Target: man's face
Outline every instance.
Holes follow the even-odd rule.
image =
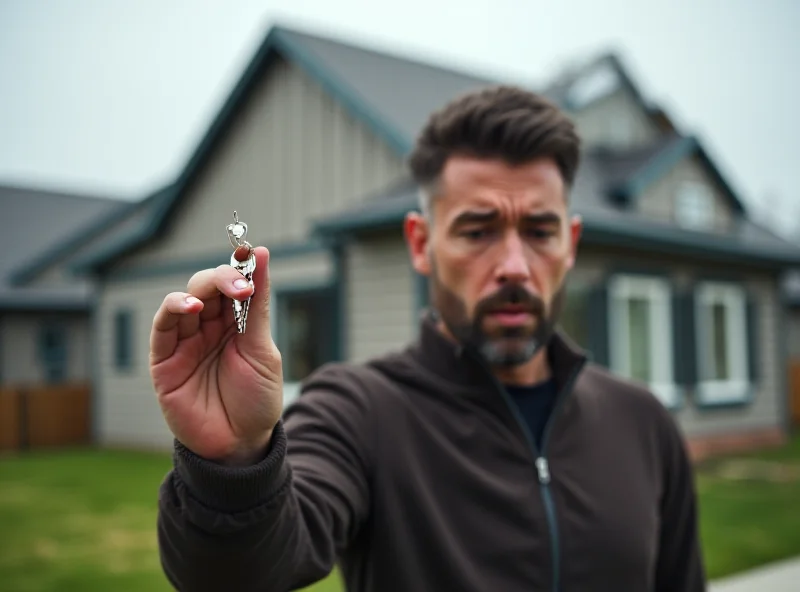
[[[514,167],[501,162],[454,156],[446,163],[432,208],[430,223],[417,214],[408,215],[406,233],[414,267],[430,278],[432,306],[438,311],[447,331],[459,341],[477,346],[492,365],[510,367],[528,362],[550,336],[562,306],[566,276],[572,267],[581,227],[579,219],[568,219],[565,186],[555,161],[545,159]]]

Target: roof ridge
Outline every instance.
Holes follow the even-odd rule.
[[[447,64],[447,59],[439,58],[432,60],[426,60],[421,56],[422,50],[409,47],[405,47],[401,50],[396,47],[383,46],[378,42],[374,42],[363,37],[352,43],[343,37],[317,32],[310,28],[298,28],[281,24],[275,24],[274,29],[286,34],[305,37],[372,55],[384,59],[388,59],[427,69],[496,84],[522,84],[522,81],[514,81],[498,76],[498,72],[489,72],[489,68],[479,68],[465,63],[459,66]]]

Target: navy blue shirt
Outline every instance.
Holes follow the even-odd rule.
[[[505,386],[506,390],[517,405],[530,430],[539,451],[541,450],[543,432],[547,421],[552,411],[557,394],[557,384],[552,378],[544,382],[530,386]]]

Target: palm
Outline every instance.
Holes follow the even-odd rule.
[[[233,321],[229,300],[217,295],[203,301],[203,310],[199,315],[185,316],[168,337],[175,342],[168,355],[152,358],[151,373],[153,384],[169,428],[181,442],[198,454],[207,458],[229,457],[256,435],[262,434],[276,422],[282,407],[280,357],[267,331],[262,338],[248,327],[247,335],[237,335]]]

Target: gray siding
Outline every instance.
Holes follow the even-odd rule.
[[[347,249],[346,275],[347,297],[347,344],[348,360],[358,362],[400,348],[417,334],[417,317],[414,298],[414,277],[405,243],[400,233],[387,233],[386,235],[351,243]]]
[[[658,130],[654,124],[643,111],[641,107],[627,91],[620,90],[599,100],[585,109],[573,115],[573,119],[585,144],[590,145],[602,144],[620,148],[629,148],[646,144],[656,139],[658,135]]]
[[[106,285],[100,296],[98,312],[97,377],[98,382],[97,433],[101,443],[126,446],[168,448],[173,441],[154,394],[148,366],[149,340],[153,317],[167,293],[174,291],[185,291],[187,282],[196,270],[188,269],[175,275],[115,281]],[[333,263],[327,251],[271,260],[270,277],[272,288],[279,291],[280,287],[330,282],[333,276]],[[114,366],[114,349],[113,318],[116,310],[128,309],[134,313],[134,361],[132,370],[120,371]]]
[[[786,370],[780,355],[778,323],[782,322],[780,316],[777,279],[769,275],[753,271],[743,276],[741,270],[716,266],[712,273],[724,276],[741,277],[743,285],[758,299],[760,341],[758,347],[760,384],[751,405],[731,409],[709,408],[703,409],[696,406],[694,389],[685,389],[683,406],[675,414],[683,430],[690,436],[711,435],[723,432],[734,432],[767,427],[782,426],[784,394],[782,390],[780,373]],[[689,261],[681,261],[654,255],[644,260],[626,251],[584,247],[573,272],[573,284],[577,287],[590,285],[603,281],[607,274],[627,269],[648,269],[657,274],[663,274],[670,280],[675,289],[683,289],[695,282],[707,278],[709,272],[704,268],[694,265]]]
[[[333,212],[398,178],[403,172],[403,161],[395,155],[360,122],[352,117],[303,72],[283,62],[277,62],[256,90],[176,214],[176,220],[168,235],[129,258],[126,265],[136,265],[218,251],[229,247],[224,227],[232,221],[232,210],[238,210],[241,219],[250,225],[250,243],[271,245],[304,239],[313,219]]]
[[[701,184],[709,189],[713,196],[713,214],[714,222],[713,230],[717,232],[724,232],[730,229],[733,219],[733,212],[729,203],[704,169],[693,157],[687,157],[676,165],[671,171],[645,190],[639,199],[639,209],[647,215],[664,222],[677,223],[675,215],[676,198],[680,190],[681,184],[688,182]]]
[[[89,380],[89,316],[72,314],[62,315],[27,313],[0,316],[0,379],[4,385],[42,385],[45,381],[44,367],[40,359],[38,350],[41,327],[55,322],[62,323],[66,331],[67,347],[67,382],[84,382]]]

